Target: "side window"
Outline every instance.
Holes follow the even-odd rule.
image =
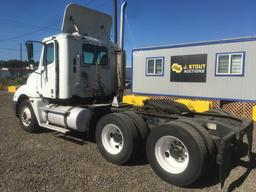
[[[243,74],[244,60],[244,53],[220,53],[222,54],[217,54],[216,60],[217,58],[216,65],[216,75],[241,75]]]
[[[108,55],[107,48],[105,47],[98,47],[97,56],[97,64],[100,65],[107,65],[108,63]]]
[[[164,59],[163,57],[159,57],[157,58],[147,58],[146,61],[146,75],[151,76],[163,76],[164,70]]]
[[[45,63],[46,65],[50,64],[54,62],[54,44],[52,43],[48,44],[47,44],[45,48],[46,52],[45,50]]]
[[[90,65],[96,64],[95,63],[95,57],[96,47],[94,45],[86,44],[84,45],[83,46],[83,64]]]
[[[84,44],[83,47],[83,64],[88,65],[107,65],[108,63],[108,51],[106,47],[97,46],[89,44]]]

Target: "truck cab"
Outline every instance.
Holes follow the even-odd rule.
[[[61,34],[47,38],[43,40],[43,47],[38,70],[33,74],[36,79],[36,90],[42,97],[52,99],[69,99],[75,96],[83,98],[88,98],[108,96],[112,96],[115,94],[116,86],[116,62],[115,53],[117,49],[115,45],[109,41],[103,41],[92,37],[82,36],[76,33],[76,34],[61,33]]]
[[[20,88],[16,93],[15,99],[17,99],[19,94],[23,94],[29,93],[26,91],[21,91],[29,89],[31,95],[27,95],[28,97],[33,96],[41,97],[51,99],[67,100],[73,97],[85,98],[114,97],[117,87],[117,53],[119,50],[117,45],[111,42],[110,38],[111,22],[111,17],[105,14],[74,4],[70,4],[66,8],[63,21],[61,33],[44,39],[41,43],[43,44],[38,70],[33,73],[28,79],[27,84]],[[33,42],[28,40],[27,45],[30,53],[33,52]],[[32,58],[34,54],[30,54]]]

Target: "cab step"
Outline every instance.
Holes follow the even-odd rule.
[[[44,123],[39,126],[41,126],[48,129],[58,132],[65,134],[71,131],[68,129],[67,129],[53,125],[47,124],[48,123]]]

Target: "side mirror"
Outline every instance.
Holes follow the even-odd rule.
[[[26,45],[25,43],[27,50],[28,59],[29,61],[33,60],[33,43],[31,42],[26,42]]]

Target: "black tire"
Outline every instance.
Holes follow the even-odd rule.
[[[219,109],[215,108],[217,109],[212,109],[208,111],[204,112],[206,113],[219,115],[234,116],[231,112],[223,110],[224,109]]]
[[[24,130],[30,133],[34,133],[39,131],[39,126],[36,118],[32,107],[29,100],[23,100],[19,106],[18,115],[21,126],[23,129]],[[31,119],[28,115],[29,112],[31,117]]]
[[[166,100],[161,99],[163,100],[147,100],[145,103],[144,107],[154,108],[154,109],[165,112],[170,113],[176,114],[187,113],[191,112],[188,108],[188,107],[183,104],[174,101],[168,100],[170,101]]]
[[[127,111],[122,113],[125,115],[133,121],[136,127],[137,131],[139,135],[139,145],[137,146],[140,146],[138,152],[137,157],[141,157],[145,155],[146,149],[146,141],[148,136],[150,132],[149,128],[148,127],[142,117],[136,113],[132,111]]]
[[[150,134],[147,141],[147,157],[150,164],[152,168],[158,176],[168,183],[173,184],[179,186],[186,186],[190,185],[196,181],[206,169],[206,164],[207,156],[206,147],[202,138],[198,132],[193,128],[185,123],[179,122],[172,122],[167,124],[162,125],[157,128],[153,129]],[[182,142],[187,150],[188,154],[188,162],[186,168],[181,172],[173,173],[163,168],[160,164],[156,157],[157,151],[156,144],[162,139],[166,136],[173,137],[177,139]],[[167,157],[168,159],[171,155]]]
[[[139,137],[135,125],[132,120],[125,115],[124,114],[116,113],[112,113],[102,117],[99,121],[96,128],[96,142],[99,149],[103,157],[110,162],[120,165],[125,164],[134,159],[137,153],[139,147],[138,146]],[[113,125],[117,127],[121,132],[123,136],[123,145],[121,151],[116,154],[110,153],[104,146],[102,139],[103,130],[106,125]]]
[[[197,130],[199,134],[200,134],[204,141],[207,151],[208,160],[207,161],[207,166],[206,170],[211,170],[216,161],[217,148],[216,147],[211,137],[206,129],[199,123],[195,121],[188,119],[179,119],[178,122],[182,122],[187,124],[191,126],[196,130]],[[202,176],[204,175],[203,173]]]

